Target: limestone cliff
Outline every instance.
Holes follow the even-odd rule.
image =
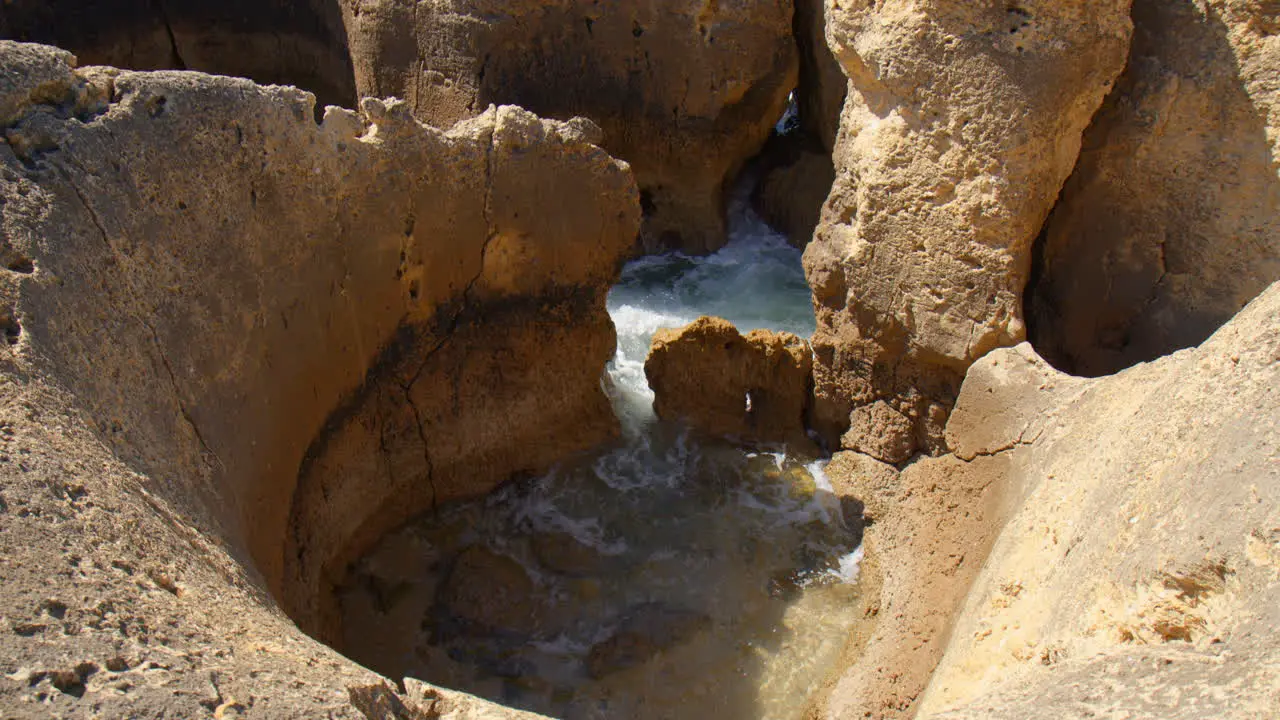
[[[4,705],[72,715],[167,712],[189,718],[232,703],[270,717],[354,716],[356,704],[405,702],[386,690],[358,690],[379,680],[305,637],[283,618],[273,594],[306,630],[326,636],[325,582],[368,541],[414,513],[451,498],[482,494],[509,477],[611,435],[616,424],[598,380],[615,342],[603,299],[638,228],[640,207],[630,171],[595,145],[599,131],[586,121],[547,122],[517,108],[495,108],[445,133],[417,123],[402,103],[365,100],[361,113],[331,108],[318,126],[311,94],[189,72],[133,73],[104,68],[74,69],[71,55],[48,47],[0,42],[0,210],[6,263],[0,281],[4,327],[3,554],[11,564],[4,585],[6,616],[19,629],[0,636],[10,666],[0,684]],[[440,712],[464,702],[430,691]],[[561,213],[542,212],[572,197]]]
[[[604,130],[603,147],[633,165],[646,212],[642,241],[645,251],[674,248],[696,253],[713,251],[725,243],[724,195],[745,160],[759,152],[797,82],[797,55],[793,38],[791,0],[760,2],[572,2],[561,0],[480,1],[348,0],[344,2],[358,87],[363,95],[404,97],[419,118],[443,128],[481,111],[491,103],[514,103],[546,117],[588,116]]]
[[[1274,711],[1280,680],[1274,669],[1280,656],[1271,630],[1280,619],[1280,390],[1280,285],[1275,285],[1200,347],[1096,381],[1073,378],[1053,370],[1025,344],[991,353],[970,369],[946,431],[951,454],[915,463],[898,476],[849,457],[828,469],[838,489],[863,500],[872,522],[864,537],[877,591],[868,601],[877,617],[857,665],[834,686],[828,716],[949,718],[1052,718],[1120,715],[1147,718],[1257,718]]]
[[[355,81],[339,0],[222,0],[213,3],[200,0],[98,0],[88,3],[78,0],[11,0],[0,4],[0,38],[59,46],[76,54],[82,65],[107,65],[136,70],[191,70],[250,78],[262,84],[290,84],[315,93],[322,107],[329,104],[353,107],[357,99]]]
[[[1046,357],[1069,373],[1104,375],[1202,341],[1280,275],[1280,155],[1276,147],[1276,129],[1280,127],[1280,40],[1275,33],[1275,9],[1254,2],[1134,1],[1135,35],[1127,69],[1085,136],[1083,152],[1038,245],[1034,280],[1027,297],[1031,340]]]
[[[1022,290],[1029,274],[1032,243],[1073,166],[1085,128],[1123,68],[1131,30],[1128,1],[975,3],[940,0],[892,0],[878,3],[827,3],[827,37],[850,83],[835,153],[836,181],[804,260],[820,322],[815,337],[816,422],[831,442],[847,429],[852,409],[885,398],[917,423],[919,445],[937,452],[940,426],[968,365],[991,350],[1023,339]]]

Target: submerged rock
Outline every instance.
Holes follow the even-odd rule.
[[[811,358],[808,343],[794,334],[755,330],[742,337],[729,321],[704,316],[682,329],[664,329],[655,334],[644,371],[655,394],[654,411],[664,419],[685,421],[706,432],[762,443],[789,443],[806,448],[811,444],[805,433],[805,414],[809,403]]]
[[[540,614],[537,585],[523,566],[511,557],[496,553],[482,546],[473,546],[463,550],[454,561],[446,579],[441,586],[438,601],[441,611],[478,631],[485,633],[513,634],[527,636],[537,628]]]
[[[620,560],[583,543],[568,533],[556,532],[541,532],[531,536],[530,545],[535,556],[540,564],[557,573],[571,577],[583,578],[605,574],[617,571]]]
[[[710,627],[711,619],[704,614],[658,603],[649,603],[630,610],[613,635],[592,648],[587,659],[587,672],[594,678],[600,678],[642,664],[660,653],[683,643]]]

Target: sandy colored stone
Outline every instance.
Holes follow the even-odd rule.
[[[451,618],[462,622],[476,632],[508,634],[527,636],[538,626],[540,609],[537,600],[538,588],[526,569],[516,560],[479,546],[473,546],[463,550],[455,560],[440,589],[439,603],[442,611]]]
[[[836,180],[804,262],[819,321],[815,336],[815,424],[829,442],[843,433],[852,407],[892,398],[921,425],[929,424],[926,409],[932,402],[950,407],[967,366],[990,350],[1023,340],[1022,291],[1030,270],[1031,246],[1074,165],[1084,130],[1123,68],[1131,31],[1128,0],[1023,2],[1015,4],[972,3],[949,0],[894,0],[874,3],[827,3],[827,40],[850,82],[835,153]],[[936,434],[938,428],[921,428],[920,435]]]
[[[195,0],[166,0],[159,2],[115,0],[87,3],[76,0],[10,0],[0,5],[0,38],[59,46],[75,54],[81,65],[107,65],[134,70],[196,70],[209,73],[250,78],[261,84],[289,84],[317,94],[321,107],[330,104],[353,108],[357,100],[355,82],[339,0],[230,0],[212,3]]]
[[[1037,255],[1038,281],[1028,291],[1032,343],[1060,368],[1078,374],[1099,376],[1200,343],[1280,275],[1280,154],[1273,145],[1280,97],[1280,43],[1274,35],[1275,7],[1270,8],[1269,31],[1265,3],[1222,2],[1204,3],[1135,0],[1133,11],[1135,33],[1128,66],[1086,135],[1080,160],[1047,226]]]
[[[803,448],[810,445],[805,428],[805,414],[808,405],[811,359],[807,342],[793,334],[754,330],[743,336],[727,320],[704,316],[682,329],[664,329],[657,332],[645,363],[645,374],[655,394],[654,408],[659,417],[669,420],[682,420],[707,433],[741,438],[750,442],[791,443]]]
[[[1279,651],[1272,631],[1280,615],[1280,393],[1280,285],[1274,285],[1200,347],[1096,381],[1081,382],[1069,391],[1011,376],[1003,393],[1024,398],[1008,407],[1041,406],[1046,395],[1058,395],[1045,431],[1012,450],[1016,470],[1009,477],[1017,503],[963,606],[945,654],[920,705],[921,717],[972,718],[1061,717],[1066,708],[1097,716],[1254,718],[1273,714],[1280,694]],[[1014,362],[1030,351],[1025,346],[996,353],[981,363]]]
[[[590,123],[545,121],[517,108],[497,108],[447,133],[418,124],[403,104],[367,99],[359,113],[331,108],[317,125],[313,97],[298,90],[191,73],[76,71],[63,51],[4,42],[0,44],[0,103],[6,123],[0,151],[0,219],[7,268],[0,272],[0,306],[5,324],[3,399],[8,462],[1,462],[5,621],[16,631],[1,633],[0,705],[78,717],[92,707],[107,717],[152,712],[194,718],[233,700],[267,717],[360,717],[346,690],[380,680],[304,635],[280,609],[317,636],[333,637],[331,585],[370,541],[433,503],[483,494],[517,472],[534,470],[616,433],[616,422],[598,382],[615,342],[603,301],[639,225],[639,197],[627,168],[593,144]],[[578,197],[571,211],[546,214],[551,198]]]
[[[916,448],[916,440],[911,420],[884,401],[877,402],[857,408],[850,414],[849,429],[842,438],[842,447],[862,453],[890,464],[900,464],[910,458]]]
[[[990,353],[970,369],[946,432],[957,453],[914,463],[899,475],[896,492],[887,492],[841,455],[827,468],[837,491],[874,498],[883,510],[865,530],[868,622],[860,646],[828,696],[825,717],[1048,718],[1083,716],[1266,718],[1280,689],[1273,628],[1280,605],[1280,514],[1280,382],[1280,285],[1275,285],[1200,347],[1102,379],[1086,380],[1056,372],[1026,344]]]
[[[419,118],[443,128],[480,112],[491,103],[519,105],[543,116],[561,118],[579,115],[591,118],[604,130],[603,147],[633,166],[647,212],[641,241],[645,250],[676,249],[705,254],[725,243],[724,197],[742,163],[761,149],[797,81],[797,59],[790,2],[698,2],[634,3],[615,0],[583,4],[564,0],[431,0],[344,1],[357,84],[362,95],[405,97]]]

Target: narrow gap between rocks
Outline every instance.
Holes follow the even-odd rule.
[[[544,475],[514,479],[484,499],[446,505],[391,531],[350,567],[336,588],[341,652],[391,678],[413,677],[557,717],[796,717],[838,662],[850,626],[860,552],[860,525],[849,522],[823,471],[816,447],[743,446],[656,418],[643,362],[658,328],[684,326],[702,315],[721,315],[741,329],[766,328],[809,336],[815,322],[798,250],[765,224],[750,206],[759,166],[752,166],[731,193],[728,212],[730,243],[705,258],[670,252],[629,262],[607,305],[618,335],[617,351],[603,381],[623,431],[618,439],[561,463]]]

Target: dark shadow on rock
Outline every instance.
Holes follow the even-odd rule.
[[[1191,0],[1137,0],[1133,7],[1135,33],[1126,70],[1085,135],[1080,159],[1036,245],[1032,279],[1023,296],[1029,337],[1039,352],[1059,369],[1084,376],[1104,375],[1200,343],[1280,275],[1280,181],[1267,139],[1264,111],[1249,93],[1249,72],[1229,40],[1229,29],[1213,8],[1202,13]],[[1255,82],[1255,93],[1268,92]]]
[[[356,96],[354,75],[339,0],[222,0],[214,3],[197,0],[110,0],[89,3],[82,0],[11,0],[0,5],[0,38],[54,45],[74,52],[81,66],[107,65],[136,70],[196,70],[212,74],[246,77],[262,84],[293,85],[316,94],[319,109],[328,104],[354,108]]]

